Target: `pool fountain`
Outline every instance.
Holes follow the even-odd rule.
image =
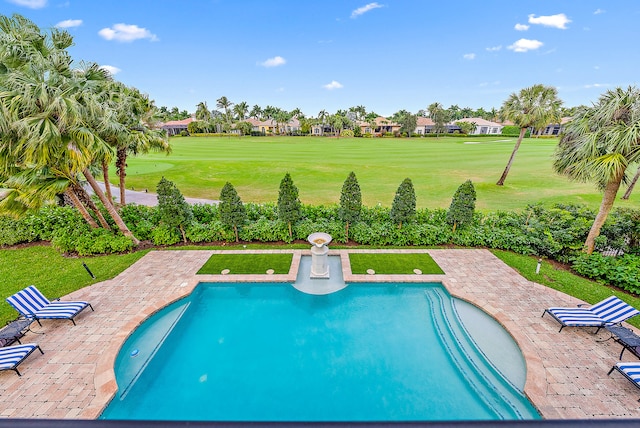
[[[332,238],[329,234],[321,232],[316,232],[309,235],[307,239],[312,246],[311,249],[312,261],[310,273],[310,278],[324,278],[328,279],[330,276],[330,272],[328,260],[328,251],[329,253],[328,244],[331,242]]]

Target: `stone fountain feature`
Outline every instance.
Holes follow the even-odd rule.
[[[312,260],[310,272],[310,278],[324,278],[328,279],[330,275],[328,259],[328,251],[329,253],[328,244],[331,242],[332,238],[329,234],[321,232],[317,232],[309,235],[307,239],[312,246],[311,249],[311,258]]]

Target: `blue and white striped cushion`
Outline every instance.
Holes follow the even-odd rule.
[[[4,348],[0,348],[0,370],[9,370],[14,368],[34,350],[38,345],[31,343],[29,344],[17,345]]]
[[[590,308],[591,311],[599,316],[607,323],[619,323],[640,313],[638,310],[614,296],[608,298]]]
[[[47,299],[35,286],[31,285],[6,299],[13,307],[25,317],[45,319],[49,319],[70,318],[88,306],[88,302],[80,301],[56,301],[52,302]]]
[[[640,363],[634,362],[627,363],[617,363],[616,366],[618,370],[639,386],[640,386]]]
[[[568,326],[601,326],[604,322],[602,318],[585,308],[575,308],[553,307],[547,310],[562,323]]]

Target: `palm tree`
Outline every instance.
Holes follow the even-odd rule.
[[[237,104],[233,107],[233,112],[235,113],[236,119],[236,120],[241,121],[245,120],[247,116],[249,110],[249,106],[246,102],[242,102]]]
[[[532,127],[537,128],[559,121],[559,113],[562,102],[557,96],[557,91],[554,87],[537,84],[530,87],[522,89],[519,93],[512,93],[504,103],[501,110],[501,114],[504,119],[511,121],[520,128],[520,133],[508,162],[500,178],[496,184],[503,185],[505,181],[519,147],[528,128]]]
[[[216,107],[223,110],[224,112],[224,116],[228,131],[231,127],[231,118],[229,110],[234,104],[232,102],[228,100],[226,96],[222,96],[222,97],[218,99],[216,103]]]
[[[22,173],[32,173],[31,189],[34,193],[43,195],[47,193],[42,187],[46,180],[39,179],[40,172],[46,170],[55,178],[57,183],[66,181],[66,186],[61,193],[65,193],[80,173],[85,177],[123,234],[131,238],[135,244],[139,243],[124,223],[111,203],[99,187],[91,171],[92,166],[112,157],[114,151],[101,136],[120,133],[125,128],[115,120],[115,114],[100,99],[99,94],[110,75],[96,64],[85,64],[72,68],[72,61],[66,49],[73,44],[72,37],[65,31],[56,29],[44,35],[34,23],[18,15],[9,18],[0,15],[0,62],[4,71],[0,78],[0,109],[3,113],[0,122],[0,144],[2,148],[0,159],[0,169],[5,177]]]
[[[259,119],[262,115],[262,110],[259,105],[258,106],[257,104],[252,107],[250,113],[249,111],[249,116],[254,118],[255,119]]]
[[[446,124],[449,120],[450,116],[448,111],[443,108],[442,104],[435,102],[430,104],[427,109],[430,117],[434,123],[434,131],[437,135],[446,131]]]
[[[205,101],[201,101],[203,102],[198,103],[195,115],[195,119],[203,121],[207,121],[207,122],[211,120],[211,113],[208,108],[207,104]]]
[[[629,165],[640,161],[640,91],[637,87],[619,88],[605,92],[593,106],[582,108],[566,126],[554,156],[554,169],[573,180],[594,183],[604,192],[600,207],[584,244],[584,250],[588,255],[594,251],[595,241],[612,207],[621,184],[627,180],[627,169]]]

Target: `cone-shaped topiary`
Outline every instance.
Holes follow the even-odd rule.
[[[352,171],[344,182],[341,193],[339,210],[338,211],[339,217],[345,224],[346,239],[348,242],[349,236],[349,225],[359,220],[362,208],[362,197],[360,187],[354,172]]]
[[[398,188],[395,195],[390,214],[391,220],[398,225],[399,228],[402,228],[402,224],[414,218],[416,211],[416,200],[415,191],[411,179],[405,178]]]
[[[174,183],[162,177],[157,186],[158,209],[160,216],[161,222],[171,227],[178,227],[186,244],[185,227],[191,223],[193,216],[191,206],[186,202],[184,197]]]
[[[292,223],[296,222],[301,217],[301,204],[298,198],[298,190],[293,181],[289,173],[286,173],[280,184],[278,203],[278,220],[288,223],[289,234],[289,238],[293,240],[292,229]]]
[[[476,196],[476,192],[471,180],[467,180],[463,184],[459,186],[454,195],[447,214],[447,222],[453,225],[453,231],[455,231],[457,227],[462,227],[472,222],[475,208]]]
[[[242,225],[246,220],[246,210],[239,196],[231,183],[227,182],[222,189],[220,195],[220,202],[218,208],[221,222],[226,226],[233,228],[236,242],[239,242],[238,231],[238,226]]]

